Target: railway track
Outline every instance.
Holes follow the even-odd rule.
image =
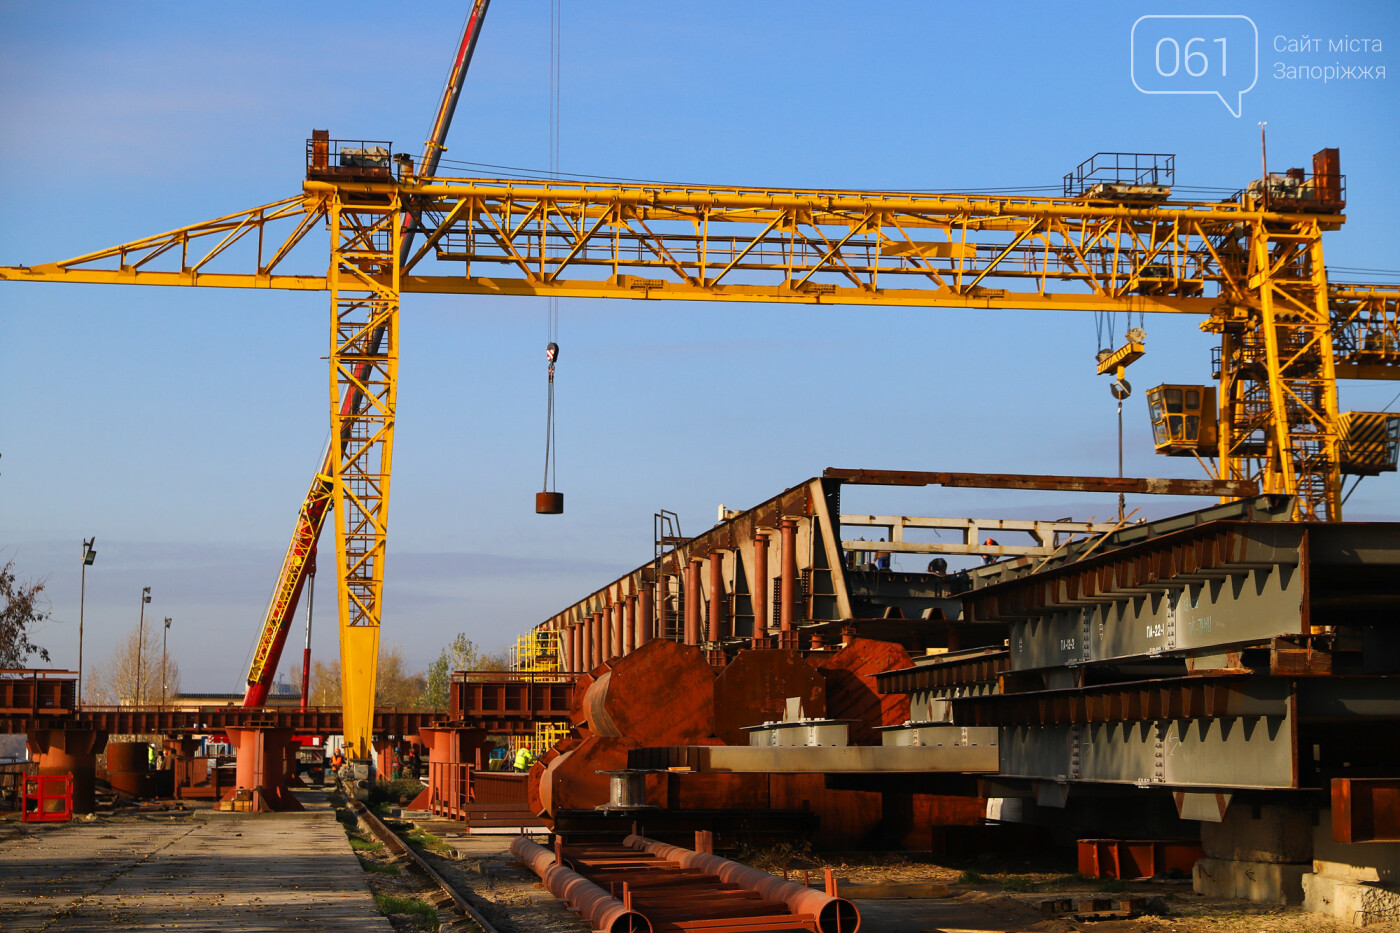
[[[464,929],[476,929],[484,933],[500,933],[456,888],[439,874],[421,855],[405,842],[360,801],[349,796],[348,803],[366,830],[390,851],[406,860],[413,870],[442,892],[450,900],[452,908],[464,923]]]

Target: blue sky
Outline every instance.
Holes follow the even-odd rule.
[[[545,301],[410,295],[403,302],[400,394],[383,638],[424,664],[460,630],[491,650],[651,555],[651,513],[668,507],[691,533],[712,523],[717,504],[745,508],[827,467],[1110,474],[1116,470],[1114,404],[1092,361],[1097,345],[1092,314],[562,301],[558,403],[560,518],[533,514],[543,457]],[[1258,121],[1268,120],[1271,169],[1305,164],[1319,147],[1338,146],[1348,181],[1348,224],[1325,240],[1329,265],[1397,269],[1400,8],[1390,3],[1001,3],[835,3],[564,3],[560,165],[567,172],[697,182],[934,190],[1052,185],[1094,151],[1176,152],[1179,185],[1239,188],[1259,174]],[[100,659],[136,623],[140,587],[153,587],[152,617],[174,617],[170,644],[190,687],[237,690],[294,516],[326,439],[326,295],[3,283],[0,297],[0,546],[27,577],[48,577],[55,621],[39,636],[59,665],[75,665],[80,540],[96,534],[100,556],[87,577],[87,659]],[[420,152],[467,4],[0,3],[1,265],[52,261],[296,194],[310,129]],[[450,136],[448,159],[542,168],[549,164],[548,2],[495,0]],[[1129,32],[1139,15],[1225,12],[1250,16],[1259,29],[1258,78],[1237,119],[1214,97],[1140,94],[1129,77]],[[1148,318],[1148,356],[1134,365],[1125,418],[1128,474],[1199,477],[1198,466],[1152,455],[1142,389],[1164,381],[1208,381],[1211,341],[1191,318]],[[1112,498],[932,490],[853,490],[848,511],[1018,517],[1109,516]],[[1396,476],[1364,482],[1347,505],[1348,518],[1398,518]],[[1272,78],[1273,64],[1383,66],[1393,75],[1329,82]],[[1343,409],[1379,410],[1400,388],[1389,383],[1343,383]],[[315,653],[334,655],[334,606],[326,575],[317,597]],[[1381,52],[1328,53],[1328,39],[1379,38]],[[1275,36],[1322,38],[1317,53],[1275,53]],[[1162,515],[1197,503],[1142,499],[1143,515]]]

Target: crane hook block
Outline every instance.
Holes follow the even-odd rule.
[[[543,491],[536,493],[536,514],[562,514],[564,510],[563,503],[563,494],[558,492]]]
[[[547,362],[552,366],[557,361],[559,353],[559,348],[557,342],[551,342],[547,345],[546,352]]]

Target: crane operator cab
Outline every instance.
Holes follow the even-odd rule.
[[[1199,385],[1164,385],[1147,390],[1147,398],[1156,452],[1170,456],[1216,456],[1218,452],[1218,438],[1215,388]]]
[[[1216,388],[1207,386],[1164,384],[1148,390],[1147,397],[1156,452],[1170,456],[1218,457],[1218,416],[1216,406]],[[1385,472],[1395,472],[1400,458],[1400,414],[1388,412],[1351,412],[1339,412],[1339,467],[1343,474],[1353,476],[1373,476]]]

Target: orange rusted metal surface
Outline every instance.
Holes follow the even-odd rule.
[[[1109,878],[1128,880],[1153,877],[1170,873],[1189,876],[1197,860],[1203,857],[1203,849],[1199,841],[1181,840],[1080,839],[1077,844],[1078,873],[1086,877]]]
[[[75,708],[77,676],[75,672],[64,670],[32,669],[2,669],[0,673],[0,714],[15,715],[49,716],[70,712]]]
[[[85,729],[32,729],[26,736],[27,747],[41,775],[70,774],[73,779],[72,785],[73,805],[78,813],[91,813],[95,808],[96,757],[106,746],[108,733]]]
[[[540,815],[551,816],[561,810],[592,809],[609,801],[608,776],[597,772],[626,768],[627,752],[637,744],[628,738],[592,735],[548,762],[536,781],[530,782],[535,786]]]
[[[1377,842],[1400,842],[1400,779],[1380,779],[1334,778],[1331,782],[1332,820],[1333,840],[1344,843]]]
[[[898,644],[862,638],[852,638],[843,648],[832,655],[817,660],[817,665],[826,680],[827,718],[854,720],[849,727],[849,740],[852,745],[879,744],[878,726],[898,724],[910,719],[909,695],[899,694],[880,695],[875,678],[877,673],[911,667],[912,663],[905,649]]]
[[[615,658],[588,688],[581,707],[591,732],[598,736],[626,737],[639,745],[672,745],[710,736],[714,730],[714,676],[699,648],[656,639],[624,658]]]
[[[824,679],[810,663],[794,651],[766,650],[740,650],[734,660],[719,673],[714,686],[715,734],[728,745],[748,745],[749,739],[744,727],[783,719],[788,698],[800,697],[803,716],[810,718],[826,718],[826,685]]]

